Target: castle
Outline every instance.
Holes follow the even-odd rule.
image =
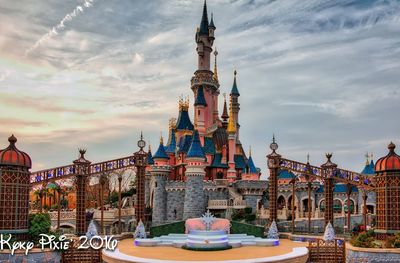
[[[211,68],[211,55],[213,51],[214,34],[216,29],[212,16],[208,18],[206,1],[205,1],[200,25],[197,29],[195,37],[197,45],[198,67],[191,80],[191,89],[194,95],[194,122],[192,123],[189,114],[189,100],[180,98],[178,119],[170,119],[168,142],[164,145],[162,137],[157,150],[153,156],[149,148],[148,162],[149,166],[146,175],[146,205],[152,209],[152,219],[153,225],[182,220],[193,217],[199,217],[208,209],[219,215],[229,217],[226,213],[230,208],[235,209],[250,207],[255,211],[257,203],[262,197],[264,191],[267,187],[267,182],[259,180],[260,176],[260,169],[256,168],[250,152],[248,157],[243,149],[240,138],[239,110],[240,112],[239,95],[235,72],[229,102],[229,114],[225,97],[221,117],[218,106],[220,91],[217,69],[217,51],[214,51],[215,61],[213,72]]]
[[[266,197],[267,181],[260,180],[260,169],[255,166],[251,153],[247,156],[243,149],[240,138],[239,112],[240,108],[239,99],[240,95],[236,79],[237,75],[235,70],[233,83],[229,96],[229,108],[225,96],[221,117],[218,106],[220,91],[217,68],[217,51],[212,52],[216,27],[212,17],[208,18],[206,1],[204,2],[202,18],[195,35],[198,58],[198,67],[191,80],[191,89],[194,95],[194,122],[192,123],[189,114],[189,100],[180,98],[178,119],[170,118],[168,140],[165,146],[162,137],[157,152],[152,155],[150,148],[148,154],[148,165],[146,169],[145,196],[146,207],[152,211],[152,224],[157,225],[201,216],[208,209],[218,216],[229,218],[234,210],[250,207],[258,218],[268,218],[268,202]],[[308,214],[308,188],[305,179],[283,170],[278,175],[278,200],[279,220],[289,220],[292,215],[292,180],[296,178],[295,186],[296,190],[294,206],[296,219],[306,218]],[[362,196],[356,187],[349,188],[341,183],[336,183],[334,189],[334,211],[336,216],[344,216],[349,203],[352,214],[362,214]],[[320,218],[324,212],[324,194],[322,181],[314,180],[311,184],[310,200],[311,217]],[[371,213],[375,213],[375,192],[368,192],[367,210]],[[372,158],[361,173],[370,176],[375,174]],[[214,70],[211,70],[211,53],[214,53]],[[347,202],[348,195],[351,201]]]

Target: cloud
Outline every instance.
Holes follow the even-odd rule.
[[[44,42],[56,35],[58,35],[60,31],[64,29],[65,27],[65,23],[72,21],[75,17],[84,12],[84,9],[87,8],[91,7],[93,4],[94,0],[84,0],[84,2],[82,6],[80,5],[76,6],[73,11],[65,15],[65,16],[57,25],[53,26],[51,30],[34,43],[34,45],[33,45],[25,51],[25,55],[27,56],[37,48]]]
[[[164,1],[96,1],[96,8],[88,9],[84,16],[76,16],[57,32],[57,37],[46,38],[35,51],[25,58],[23,52],[28,49],[62,18],[77,7],[67,1],[13,2],[1,0],[0,73],[12,72],[0,82],[1,105],[0,116],[4,124],[3,139],[18,128],[19,141],[34,158],[34,162],[47,166],[69,163],[76,156],[76,147],[85,144],[93,160],[101,160],[133,152],[138,134],[143,128],[146,139],[157,142],[160,129],[166,135],[169,117],[177,117],[177,97],[182,94],[191,96],[190,80],[197,65],[197,59],[194,33],[200,21],[202,5],[180,0]],[[213,12],[217,29],[215,43],[219,51],[218,65],[221,93],[229,93],[233,80],[233,69],[237,69],[240,106],[241,141],[245,149],[252,145],[254,162],[261,168],[264,176],[268,174],[265,157],[269,150],[270,137],[275,133],[279,144],[279,152],[286,157],[301,160],[310,152],[314,164],[325,162],[324,152],[334,152],[335,161],[342,167],[361,171],[365,152],[374,152],[376,157],[386,154],[386,144],[391,140],[399,142],[399,124],[394,118],[393,112],[399,112],[400,28],[400,3],[394,0],[384,1],[325,0],[245,1],[216,0],[208,2],[209,13]]]

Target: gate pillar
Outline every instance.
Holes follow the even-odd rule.
[[[333,202],[334,181],[333,178],[334,172],[336,171],[337,165],[332,162],[331,161],[332,154],[327,152],[326,156],[327,158],[327,162],[322,165],[321,164],[322,171],[322,175],[324,179],[324,183],[325,205],[325,210],[324,214],[325,222],[325,227],[330,222],[333,227],[334,223]]]
[[[84,155],[87,151],[83,149],[79,149],[80,156],[81,157],[74,161],[73,162],[76,175],[76,235],[84,235],[87,229],[86,222],[86,185],[88,180],[89,172],[89,166],[91,162],[85,159]]]
[[[280,156],[276,151],[278,149],[278,145],[275,141],[275,137],[273,135],[273,141],[270,145],[270,149],[273,150],[271,154],[267,155],[268,163],[268,167],[270,172],[269,181],[269,203],[270,223],[277,220],[277,194],[278,188],[277,184],[279,172],[281,154]]]

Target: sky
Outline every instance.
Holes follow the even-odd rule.
[[[194,36],[201,19],[203,0],[72,0],[68,1],[46,0],[0,0],[0,147],[8,146],[7,138],[13,133],[18,139],[17,147],[31,155],[33,163],[32,171],[71,163],[78,155],[78,148],[87,148],[86,157],[93,162],[127,156],[138,150],[136,144],[141,130],[155,151],[161,131],[167,137],[168,119],[178,115],[178,97],[189,95],[193,103],[190,80],[197,65]],[[305,161],[308,153],[312,164],[320,165],[325,162],[325,153],[333,152],[333,161],[343,168],[361,171],[364,165],[366,152],[374,153],[374,160],[387,154],[387,146],[390,141],[400,145],[400,123],[398,117],[400,110],[400,1],[374,0],[208,0],[208,13],[213,13],[216,27],[215,45],[218,49],[218,67],[221,93],[229,93],[232,86],[234,69],[238,71],[237,79],[240,98],[241,141],[245,150],[251,146],[255,164],[262,169],[263,179],[268,175],[266,160],[273,132],[279,145],[278,153],[287,158]]]

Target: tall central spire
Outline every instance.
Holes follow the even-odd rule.
[[[204,2],[202,17],[200,27],[200,35],[208,35],[209,32],[208,28],[209,24],[207,10],[207,5],[206,0]]]

